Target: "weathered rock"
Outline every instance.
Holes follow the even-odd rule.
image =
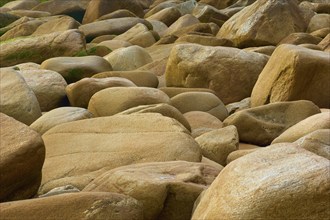
[[[85,41],[84,37],[82,33],[76,30],[70,30],[62,32],[56,32],[51,34],[39,36],[21,38],[17,38],[12,40],[6,41],[0,43],[0,66],[3,67],[15,65],[21,63],[29,62],[40,63],[47,59],[54,57],[63,56],[72,56],[85,49]]]
[[[27,10],[12,10],[8,12],[8,13],[21,17],[25,17],[23,16],[34,18],[39,18],[51,16],[52,15],[48,12],[41,11]]]
[[[116,18],[133,17],[137,17],[134,13],[126,9],[120,9],[118,10],[117,10],[113,12],[106,14],[98,18],[97,21],[102,20],[112,19]]]
[[[41,170],[45,156],[45,147],[40,135],[27,126],[0,112],[1,130],[1,135],[0,150],[1,160],[0,165],[1,173],[0,202],[32,198],[37,193],[41,180]],[[1,216],[4,217],[4,211],[1,207]]]
[[[62,105],[64,100],[66,96],[65,87],[66,89],[67,84],[64,78],[58,73],[54,71],[40,69],[38,64],[38,68],[33,68],[25,69],[24,64],[20,64],[20,65],[15,66],[19,68],[19,73],[24,79],[27,84],[33,91],[39,103],[41,111],[48,111],[58,107]]]
[[[226,164],[228,164],[239,158],[240,158],[246,155],[254,152],[259,149],[241,149],[234,151],[230,153],[227,157],[226,162]]]
[[[246,98],[244,99],[239,102],[237,102],[226,105],[227,111],[228,109],[228,114],[230,115],[236,112],[241,110],[250,108],[251,103],[251,99],[250,98]]]
[[[197,18],[190,14],[188,14],[181,17],[175,22],[170,26],[169,27],[163,35],[170,35],[182,29],[183,28],[189,27],[189,26],[200,23],[200,22]]]
[[[192,137],[197,137],[205,133],[222,128],[223,124],[219,119],[212,115],[206,112],[198,111],[192,111],[183,114],[186,119],[189,123],[191,127],[191,133]]]
[[[18,25],[17,25],[4,33],[0,38],[0,41],[5,41],[13,38],[25,36],[28,36],[34,33],[37,28],[42,24],[43,24],[43,21],[37,20],[31,20]]]
[[[328,83],[330,80],[330,76],[328,71],[330,68],[329,55],[325,52],[308,49],[302,47],[291,45],[282,45],[276,48],[269,61],[261,73],[253,89],[251,97],[251,106],[257,106],[280,101],[303,100],[310,100],[320,107],[330,107],[330,93]]]
[[[160,87],[162,88],[158,88],[165,93],[171,98],[177,95],[188,92],[206,92],[215,94],[213,90],[204,88],[193,88],[175,87]]]
[[[19,121],[29,125],[34,121],[41,116],[41,112],[39,104],[37,98],[33,92],[26,83],[23,77],[18,72],[11,68],[1,68],[0,71],[1,80],[0,83],[1,96],[0,103],[0,112],[4,113],[14,118]]]
[[[71,193],[80,192],[80,190],[75,187],[70,185],[65,185],[67,186],[57,187],[51,190],[45,194],[38,196],[38,198],[48,197],[51,196],[63,194],[67,193]]]
[[[163,37],[163,32],[164,34],[167,29],[168,29],[167,25],[166,25],[162,22],[155,20],[148,20],[149,22],[152,26],[153,31],[157,32],[160,37]]]
[[[311,34],[310,32],[311,35],[316,37],[325,38],[330,32],[330,27],[326,27],[328,28],[323,28],[312,32]]]
[[[110,88],[104,89],[98,92],[91,97],[88,107],[89,111],[93,113],[96,116],[110,116],[136,106],[143,105],[155,104],[164,103],[169,103],[170,101],[169,97],[161,91],[157,89],[145,87],[114,87]]]
[[[17,16],[7,13],[0,12],[0,28],[2,28],[12,23],[20,18],[21,17]]]
[[[330,129],[330,114],[327,112],[322,113],[316,114],[305,119],[301,121],[289,128],[279,136],[275,139],[273,140],[272,144],[284,142],[293,142],[306,135],[317,130],[322,129]]]
[[[116,11],[120,9],[126,9],[132,12],[136,15],[142,18],[144,14],[142,5],[139,3],[142,1],[132,0],[125,1],[119,0],[113,0],[109,2],[108,0],[91,0],[90,4],[88,6],[83,20],[83,24],[91,23],[103,15]]]
[[[216,24],[220,27],[224,24],[224,22],[228,20],[229,18],[230,17],[226,15],[220,11],[213,7],[208,5],[204,5],[206,6],[197,7],[194,9],[193,14],[196,18],[198,18],[201,22],[205,23],[212,22]]]
[[[224,125],[236,125],[239,135],[240,141],[255,144],[261,146],[269,145],[272,141],[290,127],[303,120],[315,114],[320,113],[320,109],[316,105],[309,101],[301,100],[302,101],[282,102],[273,103],[266,105],[252,108],[248,109],[242,110],[231,115],[224,121]]]
[[[324,52],[330,52],[330,33],[317,45],[320,46],[323,51],[324,49]]]
[[[169,27],[171,25],[181,17],[181,13],[177,8],[173,7],[168,7],[170,8],[166,8],[148,17],[147,18],[148,21],[153,20],[157,20],[162,22],[165,24]]]
[[[44,114],[33,123],[29,127],[41,134],[43,134],[53,127],[64,123],[85,119],[91,118],[94,116],[87,110],[82,108],[72,107],[60,107],[62,108],[57,108],[48,112]]]
[[[228,0],[220,0],[222,1],[216,0],[200,0],[199,3],[204,4],[210,5],[218,9],[222,9],[226,8],[231,5],[236,1]]]
[[[317,43],[321,42],[322,38],[317,37],[310,35],[312,34],[304,33],[294,33],[289,35],[280,41],[279,44],[295,44],[293,45],[305,44],[309,43],[310,44],[319,44]]]
[[[329,160],[316,155],[297,146],[290,144],[282,144],[284,145],[265,148],[245,156],[231,163],[225,167],[208,189],[203,195],[193,215],[192,219],[258,219],[326,219],[330,212],[328,208],[330,192],[330,179],[328,174]]]
[[[110,40],[103,41],[97,45],[101,46],[105,46],[112,50],[112,51],[117,49],[127,47],[132,46],[132,44],[126,41],[122,40],[112,40],[114,39]]]
[[[220,39],[216,37],[211,36],[207,36],[192,34],[187,34],[180,37],[175,41],[176,43],[181,42],[194,43],[206,46],[225,46],[229,47],[233,46],[233,44],[230,40],[224,39]]]
[[[218,163],[223,166],[227,165],[226,164],[226,160],[229,154],[234,151],[238,150],[239,140],[238,134],[237,130],[235,126],[229,126],[227,127],[208,132],[203,134],[199,136],[195,139],[199,144],[201,148],[203,156],[204,156]]]
[[[17,0],[15,1],[11,1],[2,6],[3,8],[7,8],[12,10],[23,9],[31,9],[41,3],[37,0]]]
[[[73,106],[87,108],[91,97],[97,92],[107,88],[116,87],[136,87],[136,85],[131,81],[127,79],[118,77],[109,77],[105,78],[85,78],[78,81],[67,86],[66,89],[67,95],[71,105]]]
[[[186,220],[190,219],[193,205],[198,196],[207,186],[211,184],[218,174],[220,170],[208,165],[201,163],[194,163],[182,161],[175,161],[171,162],[145,163],[134,165],[121,167],[107,172],[97,178],[83,189],[86,191],[116,192],[131,196],[143,204],[144,214],[144,219],[175,219]]]
[[[134,45],[129,47],[117,49],[108,55],[104,57],[111,65],[114,71],[124,71],[135,70],[140,67],[148,63],[152,62],[152,59],[148,52],[143,48],[139,46]]]
[[[267,56],[258,53],[248,52],[234,48],[222,47],[210,47],[193,44],[184,44],[174,46],[172,50],[167,64],[165,76],[167,86],[188,87],[210,88],[215,91],[216,95],[226,104],[239,101],[250,96],[254,85],[260,73],[268,60]]]
[[[187,34],[195,34],[200,35],[213,36],[212,28],[211,27],[209,23],[197,23],[192,25],[191,25],[187,27],[184,27],[170,34],[180,37],[181,36],[183,36]]]
[[[328,14],[317,14],[313,16],[308,26],[307,32],[309,32],[309,33],[314,31],[319,30],[323,28],[329,28],[330,19],[330,15]]]
[[[306,31],[307,25],[304,20],[302,13],[298,6],[296,1],[286,0],[277,1],[259,0],[250,6],[245,8],[231,17],[221,28],[217,36],[221,38],[231,39],[237,47],[246,47],[270,45],[275,45],[285,37],[292,33]],[[278,30],[275,32],[272,30]]]
[[[178,109],[181,113],[184,113],[192,111],[203,111],[209,113],[214,116],[221,120],[223,120],[228,116],[228,112],[222,101],[215,95],[213,93],[203,92],[186,92],[175,96],[171,98],[171,105],[172,105]]]
[[[169,117],[175,119],[179,122],[191,132],[191,128],[189,123],[180,111],[174,107],[170,105],[165,103],[164,103],[159,104],[145,105],[140,105],[136,107],[130,108],[118,114],[123,115],[131,114],[150,113],[159,113],[163,115],[164,116]]]
[[[106,60],[101,57],[95,56],[86,56],[82,57],[58,57],[49,59],[44,61],[41,65],[41,69],[47,69],[55,71],[61,74],[65,79],[69,83],[75,82],[85,77],[89,77],[97,73],[107,71],[111,71],[112,69],[111,65]]]
[[[201,158],[200,150],[198,145],[183,126],[175,120],[158,114],[150,113],[142,114],[120,115],[106,117],[88,119],[67,123],[54,127],[43,135],[46,148],[46,159],[43,168],[43,176],[42,185],[39,191],[40,195],[54,188],[70,184],[81,190],[88,184],[98,176],[114,168],[126,165],[144,162],[155,162],[179,160],[184,160],[194,162],[199,162]]]
[[[15,202],[1,203],[0,205],[2,217],[6,219],[20,220],[25,218],[28,216],[32,216],[38,218],[47,220],[60,218],[77,220],[82,219],[127,220],[125,219],[143,220],[143,214],[142,205],[136,200],[128,196],[114,193],[96,192],[81,192],[79,193],[72,193],[28,200],[24,200]]]
[[[255,52],[263,54],[270,56],[271,56],[274,51],[277,48],[274,46],[262,46],[258,47],[254,47],[244,48],[244,50],[252,52]]]

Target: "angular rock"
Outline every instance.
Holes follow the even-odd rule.
[[[329,86],[330,76],[328,71],[330,68],[329,55],[325,52],[313,50],[297,46],[284,44],[276,48],[269,61],[261,73],[253,89],[251,97],[251,106],[258,106],[273,102],[299,100],[308,100],[312,101],[321,108],[323,107],[330,108],[330,93]]]
[[[26,218],[26,216],[31,216],[43,219],[55,219],[59,218],[68,219],[88,219],[121,220],[131,219],[138,220],[143,220],[143,214],[142,205],[136,200],[128,196],[116,193],[94,192],[81,192],[79,193],[68,193],[66,194],[28,200],[24,200],[15,202],[2,203],[0,204],[1,214],[5,219],[9,219],[18,220]]]
[[[223,166],[227,165],[226,164],[226,160],[229,154],[234,151],[238,150],[239,140],[238,134],[237,130],[235,126],[227,126],[227,127],[208,132],[203,134],[199,136],[195,139],[200,146],[202,151],[202,155],[218,163]]]
[[[216,95],[226,104],[239,101],[250,96],[254,85],[257,80],[260,73],[268,61],[268,57],[264,55],[252,52],[247,52],[235,48],[221,47],[210,47],[193,44],[183,44],[174,46],[171,52],[166,68],[165,78],[166,78],[166,86],[209,88],[215,91]]]
[[[4,113],[14,118],[19,121],[29,125],[34,121],[41,116],[41,112],[39,104],[37,98],[33,92],[26,83],[23,77],[18,72],[13,69],[9,68],[0,68],[0,74],[1,78],[0,83],[1,96],[0,103],[0,112]]]
[[[34,131],[27,126],[0,112],[1,130],[1,135],[0,150],[1,160],[0,165],[1,173],[0,202],[32,198],[37,193],[41,180],[41,170],[45,156],[45,149],[43,141],[38,133]],[[1,215],[3,218],[4,211],[1,206]]]
[[[197,220],[206,219],[287,219],[326,219],[330,212],[328,208],[330,192],[330,176],[328,175],[329,161],[328,159],[318,156],[295,145],[289,144],[282,144],[284,145],[265,148],[245,156],[231,163],[225,167],[208,189],[203,195],[192,217]]]
[[[233,41],[235,46],[240,47],[248,47],[270,45],[275,45],[285,37],[292,33],[305,31],[307,27],[303,17],[302,12],[298,6],[296,1],[286,0],[277,1],[259,0],[253,4],[243,9],[234,15],[227,21],[224,24],[221,28],[217,36],[221,38],[225,38]],[[278,30],[275,32],[272,30]]]
[[[201,22],[205,23],[212,22],[216,24],[220,27],[224,24],[224,22],[228,20],[229,18],[230,17],[226,15],[220,11],[213,7],[208,5],[204,5],[206,6],[197,7],[194,9],[193,14],[196,18],[198,18]]]
[[[86,191],[115,192],[128,195],[136,199],[143,204],[144,214],[144,219],[173,219],[190,220],[193,205],[199,194],[213,182],[220,170],[208,165],[201,163],[194,163],[182,161],[174,161],[172,162],[144,163],[135,165],[121,167],[107,172],[97,178],[83,189]]]
[[[83,34],[77,30],[69,30],[62,32],[57,32],[46,35],[30,37],[22,38],[17,38],[12,40],[1,42],[0,47],[0,67],[5,67],[15,65],[21,63],[29,62],[40,63],[47,59],[54,57],[63,56],[72,56],[85,49],[85,40]]]
[[[299,122],[288,129],[275,139],[273,140],[272,144],[284,142],[293,142],[306,135],[320,129],[330,129],[330,114],[327,112],[322,113],[316,114],[305,119]]]
[[[224,122],[224,126],[232,125],[236,125],[239,135],[240,141],[263,146],[269,145],[272,141],[290,127],[307,118],[320,112],[320,109],[312,102],[304,100],[299,101],[285,102],[279,102],[253,108],[242,110],[229,116]]]
[[[152,59],[148,52],[143,48],[135,45],[136,46],[132,46],[125,48],[121,48],[114,51],[108,55],[104,57],[111,65],[114,71],[124,71],[135,70],[140,67],[148,63],[152,62]]]
[[[169,97],[163,92],[157,89],[145,87],[115,87],[111,88],[104,89],[94,94],[90,100],[88,107],[89,111],[95,115],[96,117],[101,116],[108,116],[113,115],[128,109],[134,107],[141,105],[157,104],[162,103],[169,103],[170,101]]]
[[[226,108],[222,102],[217,96],[212,93],[204,92],[186,92],[175,96],[171,98],[171,105],[172,105],[178,109],[181,113],[184,113],[192,111],[204,111],[216,117],[221,120],[223,120],[228,116],[228,112]]]
[[[71,106],[73,106],[87,108],[91,97],[97,92],[107,88],[116,87],[136,87],[136,85],[131,81],[127,79],[119,77],[108,77],[106,78],[84,78],[78,81],[67,86],[66,89],[67,96],[70,102]]]
[[[52,127],[69,122],[85,119],[91,118],[94,116],[87,110],[82,108],[74,107],[60,107],[62,108],[57,108],[48,112],[44,114],[33,123],[29,127],[41,134],[43,134],[52,128]]]
[[[41,64],[41,68],[55,71],[61,74],[65,79],[69,83],[75,82],[85,77],[89,77],[97,73],[107,71],[111,71],[112,69],[111,65],[106,60],[101,57],[97,56],[85,56],[83,57],[59,57],[53,58],[46,60]]]
[[[121,115],[89,119],[66,123],[55,127],[46,132],[43,136],[46,148],[46,157],[43,169],[43,177],[42,184],[39,190],[40,195],[54,188],[70,184],[81,190],[98,176],[114,168],[126,165],[144,162],[155,162],[179,160],[184,160],[194,162],[198,162],[202,159],[198,145],[183,126],[175,120],[158,114],[150,113],[143,114]]]

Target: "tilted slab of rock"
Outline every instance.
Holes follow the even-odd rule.
[[[203,195],[192,217],[193,220],[219,219],[233,220],[258,219],[326,219],[330,214],[329,205],[330,189],[329,160],[319,156],[295,145],[287,143],[279,146],[268,147],[257,151],[232,162],[225,167],[208,189]]]
[[[3,4],[3,8],[7,8],[12,10],[23,9],[31,9],[41,3],[37,0],[19,0],[17,1],[13,1],[9,2],[4,5]]]
[[[98,92],[102,90],[107,88],[118,87],[136,87],[136,85],[131,81],[125,78],[117,77],[109,77],[105,78],[84,78],[74,83],[68,85],[66,88],[67,95],[71,105],[73,106],[87,108],[90,100],[93,95]]]
[[[303,120],[315,114],[320,113],[320,109],[316,105],[309,101],[301,100],[302,101],[282,102],[272,103],[267,105],[246,109],[237,112],[231,115],[224,121],[224,125],[236,125],[239,135],[240,141],[248,143],[255,144],[261,146],[269,145],[272,141],[290,127]]]
[[[133,107],[136,107],[140,105],[156,104],[163,103],[169,103],[170,101],[169,97],[163,92],[159,90],[154,88],[142,87],[114,87],[110,88],[104,89],[94,94],[91,98],[88,107],[89,111],[93,113],[96,117],[101,116],[108,116],[113,115]]]
[[[111,12],[107,14],[103,15],[96,20],[96,21],[103,20],[111,19],[115,18],[132,17],[137,17],[134,13],[126,9],[120,9],[118,10],[117,10],[113,12]]]
[[[24,79],[20,74],[12,68],[0,68],[0,78],[1,76],[0,85],[1,94],[0,105],[0,112],[4,113],[16,119],[17,120],[29,125],[41,116],[41,112],[39,104],[37,98],[32,90],[27,84]]]
[[[257,53],[244,51],[239,49],[226,47],[215,47],[203,46],[195,44],[184,44],[174,46],[171,51],[169,59],[167,63],[165,77],[167,86],[209,88],[215,91],[216,95],[226,104],[239,101],[250,96],[254,85],[257,80],[260,73],[268,60],[268,56]]]
[[[272,144],[284,142],[293,142],[306,135],[320,129],[330,129],[330,114],[329,112],[326,112],[322,113],[316,114],[305,119],[299,122],[288,129],[275,139],[273,140]]]
[[[221,38],[231,39],[237,47],[247,47],[269,45],[275,45],[285,37],[292,33],[305,31],[307,27],[303,17],[302,12],[298,6],[296,1],[288,0],[258,0],[253,4],[245,8],[231,17],[221,28],[217,36]]]
[[[155,20],[162,22],[169,27],[171,25],[181,17],[181,14],[179,10],[175,7],[168,7],[152,15],[147,17],[147,19],[148,21]]]
[[[40,25],[44,23],[46,21],[42,21],[38,19],[32,19],[29,21],[24,22],[21,24],[19,24],[14,27],[10,28],[7,29],[10,29],[0,36],[0,41],[4,41],[9,40],[13,38],[25,36],[28,36],[34,33]],[[1,30],[0,33],[2,32]]]
[[[57,125],[69,122],[74,121],[90,118],[94,117],[93,116],[89,111],[83,108],[73,107],[60,107],[62,108],[57,108],[48,112],[44,114],[33,123],[30,126],[31,128],[41,134],[43,134],[47,131],[53,127],[57,126]]]
[[[165,161],[182,160],[194,162],[199,162],[201,158],[200,150],[198,145],[190,135],[188,130],[175,120],[158,114],[151,113],[122,115],[81,120],[82,121],[71,122],[56,126],[44,134],[43,138],[46,148],[46,157],[43,169],[42,184],[39,190],[40,195],[54,188],[70,184],[81,190],[88,184],[98,176],[111,169],[126,165],[147,162],[158,162]]]
[[[261,73],[253,89],[251,97],[251,106],[258,106],[273,102],[299,100],[310,100],[320,107],[330,108],[330,96],[329,85],[330,79],[329,68],[330,70],[329,54],[325,52],[313,50],[293,45],[288,45],[284,44],[276,48],[269,60],[269,61]]]
[[[40,63],[47,59],[54,57],[63,56],[74,56],[79,52],[85,50],[85,39],[82,33],[77,30],[70,30],[62,32],[57,32],[45,35],[32,37],[17,38],[6,41],[0,43],[0,67],[5,67],[15,65],[20,63],[29,62]]]
[[[0,154],[1,158],[0,165],[1,174],[0,197],[0,202],[32,198],[37,193],[41,180],[41,168],[42,168],[45,156],[45,149],[43,141],[38,133],[34,131],[27,126],[0,112],[1,131],[0,135],[1,139],[0,144]],[[1,215],[3,218],[3,209],[1,208]]]
[[[111,65],[106,60],[101,57],[97,56],[85,56],[81,57],[57,57],[46,60],[41,64],[41,68],[55,71],[61,74],[65,79],[69,83],[75,82],[83,78],[92,76],[97,73],[107,71],[111,71],[112,69]]]
[[[79,192],[77,193],[70,193],[41,198],[4,203],[0,203],[1,214],[2,218],[6,219],[17,220],[26,219],[27,217],[30,219],[42,219],[46,220],[61,219],[81,220],[82,219],[90,220],[94,219],[111,220],[125,220],[129,219],[136,220],[143,220],[143,212],[142,205],[136,200],[128,196],[115,193],[95,192]]]
[[[95,191],[121,193],[128,195],[136,199],[143,204],[144,214],[144,219],[171,219],[186,220],[190,219],[193,205],[200,193],[209,186],[221,170],[202,163],[196,163],[181,161],[170,162],[146,163],[128,166],[124,166],[116,169],[111,170],[101,175],[83,189],[83,191]]]

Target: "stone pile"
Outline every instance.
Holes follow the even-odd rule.
[[[0,4],[0,139],[0,219],[44,219],[175,220],[320,219],[329,219],[330,213],[330,0],[13,0],[2,0]]]

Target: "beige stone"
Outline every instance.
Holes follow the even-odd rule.
[[[279,46],[281,44],[292,44],[296,45],[303,44],[313,44],[317,45],[320,41],[321,43],[322,38],[313,36],[311,34],[305,33],[292,33],[283,39],[279,42]]]
[[[323,28],[329,28],[330,19],[330,15],[328,14],[315,14],[310,21],[308,27],[307,31],[310,33],[311,32],[315,32],[313,31],[319,30]]]
[[[101,46],[105,46],[112,50],[112,51],[117,49],[127,47],[132,46],[132,44],[126,41],[122,40],[115,40],[111,39],[113,40],[108,40],[100,42],[98,45]]]
[[[240,141],[257,145],[262,146],[268,145],[277,137],[290,127],[307,118],[320,112],[320,109],[316,105],[309,101],[301,100],[302,101],[282,102],[273,103],[266,105],[242,110],[231,115],[224,121],[224,125],[236,125],[239,135]]]
[[[0,165],[1,175],[0,198],[0,202],[24,199],[28,199],[32,197],[37,193],[41,180],[41,170],[45,156],[45,147],[40,135],[27,126],[0,112],[1,130],[0,152],[1,158]],[[1,207],[1,215],[3,218],[4,211]]]
[[[165,35],[169,35],[175,33],[175,32],[181,30],[179,29],[185,28],[192,25],[200,23],[200,22],[197,18],[190,14],[188,14],[181,17],[175,22],[171,25],[169,27],[164,34]]]
[[[32,21],[27,21],[21,24],[19,24],[5,32],[0,38],[0,41],[4,41],[9,40],[13,38],[19,37],[28,36],[34,33],[37,28],[42,24],[43,24],[43,21],[37,20],[30,20]]]
[[[259,149],[256,148],[254,149],[239,149],[230,153],[227,157],[226,162],[226,164],[228,164],[234,161],[235,160],[240,158],[251,153],[255,152],[255,151]]]
[[[162,22],[169,27],[170,26],[175,22],[181,17],[181,12],[175,7],[168,7],[148,17],[147,18],[148,21],[152,20],[156,20]]]
[[[31,9],[39,4],[40,2],[36,0],[17,0],[19,1],[15,0],[17,1],[11,1],[7,3],[2,7],[10,9],[12,10],[23,9]]]
[[[117,10],[113,12],[103,15],[97,19],[97,21],[102,20],[112,19],[116,18],[131,17],[137,17],[134,13],[126,9],[120,9],[118,10]]]

